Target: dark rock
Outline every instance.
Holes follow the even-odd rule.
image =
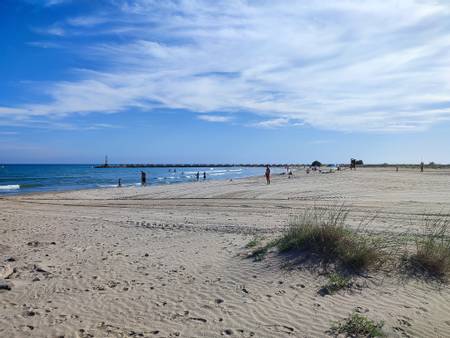
[[[43,268],[38,266],[39,265],[34,265],[33,267],[33,271],[42,273],[46,274],[49,274],[49,272],[44,269]]]
[[[318,294],[322,296],[326,296],[331,294],[330,290],[326,287],[322,287],[318,292]]]
[[[8,256],[6,258],[5,256],[5,261],[8,262],[13,262],[17,260],[13,257],[9,256]]]
[[[0,280],[0,290],[11,290],[11,285],[7,282],[3,280]]]
[[[34,311],[30,310],[26,310],[23,314],[24,316],[29,317],[35,316],[36,314]]]

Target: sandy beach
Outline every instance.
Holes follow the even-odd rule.
[[[358,278],[356,289],[322,297],[318,292],[326,277],[299,267],[285,269],[278,255],[272,254],[259,263],[247,258],[246,244],[256,236],[275,236],[284,230],[291,215],[301,214],[304,208],[345,204],[350,209],[349,224],[356,227],[366,215],[377,215],[370,226],[373,231],[399,233],[419,230],[423,214],[450,213],[450,170],[426,170],[423,174],[415,169],[372,168],[326,174],[297,172],[292,180],[276,174],[271,185],[266,185],[263,176],[229,181],[213,181],[156,186],[102,189],[0,197],[0,277],[12,290],[0,290],[0,337],[327,337],[332,322],[343,319],[355,310],[375,320],[384,320],[384,331],[391,337],[450,337],[450,291],[448,286],[376,274]]]

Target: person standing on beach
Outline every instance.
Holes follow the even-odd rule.
[[[203,175],[203,180],[206,180],[206,172],[204,172]]]
[[[270,170],[269,165],[266,165],[265,175],[266,179],[266,184],[268,184],[269,186],[270,182],[270,175],[271,171]]]
[[[198,171],[196,175],[196,180],[199,181],[199,177],[200,175]]]
[[[146,185],[146,173],[143,171],[141,171],[141,185],[144,186]]]

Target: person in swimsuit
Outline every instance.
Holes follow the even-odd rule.
[[[266,183],[269,184],[270,184],[270,170],[269,165],[266,165],[265,175],[266,179]]]

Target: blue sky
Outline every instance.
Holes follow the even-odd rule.
[[[450,164],[450,153],[446,148],[450,141],[450,5],[449,1],[401,0],[332,1],[168,0],[1,0],[0,5],[0,163],[97,163],[108,153],[112,162],[309,162],[316,159],[326,162],[347,162],[352,156],[370,163],[431,161]]]

